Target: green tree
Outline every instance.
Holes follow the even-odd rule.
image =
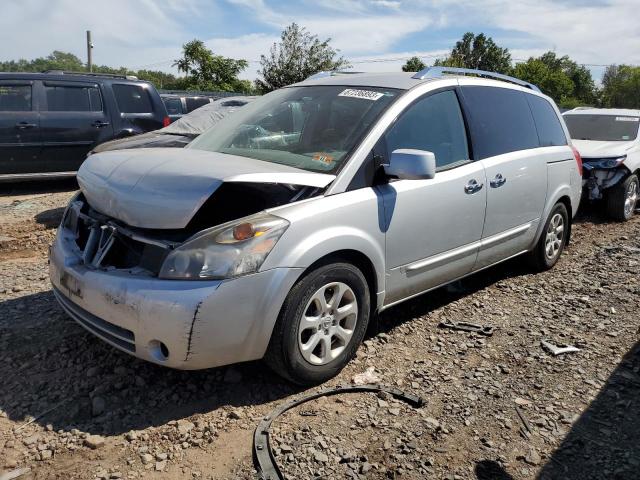
[[[516,77],[536,85],[546,94],[553,98],[561,107],[572,108],[581,105],[589,104],[593,105],[596,101],[596,93],[595,84],[589,70],[585,67],[579,65],[567,56],[558,57],[554,52],[549,51],[538,57],[531,57],[526,61],[516,65],[512,73]]]
[[[636,67],[627,65],[610,65],[603,74],[601,96],[602,106],[610,108],[629,108],[640,109],[640,67]]]
[[[402,72],[418,72],[426,68],[426,64],[422,62],[421,58],[415,56],[408,59],[406,63],[402,67]]]
[[[39,57],[32,60],[21,59],[16,61],[13,60],[4,62],[0,62],[0,71],[11,72],[41,72],[47,70],[85,71],[85,64],[74,54],[55,50],[46,57]]]
[[[246,60],[238,60],[216,55],[199,40],[194,40],[183,45],[183,56],[175,61],[173,65],[186,74],[185,78],[178,82],[185,89],[208,90],[216,90],[242,92],[251,91],[251,82],[240,80],[237,75],[249,65]]]
[[[272,45],[268,56],[262,55],[260,62],[261,68],[259,73],[263,78],[256,80],[256,87],[264,93],[301,81],[310,76],[321,71],[330,71],[350,67],[349,63],[342,57],[338,55],[338,51],[329,46],[331,39],[319,40],[317,36],[310,33],[304,28],[292,22],[281,34],[281,41]]]
[[[461,40],[456,43],[452,50],[450,55],[445,59],[436,61],[434,65],[464,68],[476,69],[506,74],[510,72],[511,68],[511,56],[508,49],[499,47],[491,37],[487,37],[482,33],[476,35],[470,32],[466,32],[463,36]]]

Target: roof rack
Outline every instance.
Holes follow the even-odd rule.
[[[85,72],[69,71],[59,70],[54,69],[50,70],[47,70],[40,72],[46,74],[69,75],[76,75],[89,76],[100,77],[117,78],[129,80],[138,80],[138,77],[133,75],[120,74],[102,73]]]
[[[422,80],[432,78],[440,78],[445,74],[473,75],[495,79],[523,86],[535,91],[540,92],[540,89],[535,85],[530,83],[510,76],[497,73],[480,70],[463,68],[434,66],[435,67],[428,67],[413,75],[412,78]]]
[[[328,77],[340,75],[359,74],[364,72],[347,70],[335,70],[333,71],[321,71],[306,78],[305,80],[313,80]]]

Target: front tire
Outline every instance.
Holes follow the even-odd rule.
[[[348,263],[331,263],[317,268],[306,275],[293,287],[286,299],[277,321],[264,359],[273,371],[292,382],[303,385],[311,385],[321,383],[337,375],[353,357],[365,334],[370,314],[370,294],[366,279],[358,268]]]
[[[638,177],[634,174],[628,176],[625,180],[612,187],[608,193],[607,200],[607,211],[610,217],[621,222],[629,220],[633,215],[637,203],[640,190]]]
[[[551,269],[558,261],[562,253],[567,242],[567,236],[570,228],[569,217],[566,206],[559,201],[554,207],[548,217],[541,236],[535,248],[529,255],[530,262],[533,268],[537,271],[545,271]]]

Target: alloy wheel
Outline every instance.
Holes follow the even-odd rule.
[[[304,359],[314,365],[325,365],[339,356],[349,343],[354,333],[358,317],[358,305],[355,293],[347,284],[340,282],[332,282],[324,285],[313,294],[306,306],[299,321],[298,338],[299,349]]]
[[[545,253],[548,259],[551,260],[557,256],[562,246],[562,242],[564,241],[564,218],[560,213],[556,213],[549,223],[546,234],[545,245]]]

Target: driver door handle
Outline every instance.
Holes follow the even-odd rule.
[[[483,184],[482,183],[478,183],[476,179],[471,179],[464,188],[465,193],[469,194],[473,194],[479,191],[483,188]]]
[[[105,127],[109,125],[109,122],[106,122],[98,120],[92,123],[92,126],[99,128]]]
[[[503,175],[499,173],[490,181],[490,185],[492,188],[496,188],[500,187],[505,184],[507,180],[506,178],[502,176]]]
[[[28,129],[37,127],[38,125],[34,123],[29,123],[25,121],[23,121],[16,124],[16,128],[23,130],[24,129]]]

